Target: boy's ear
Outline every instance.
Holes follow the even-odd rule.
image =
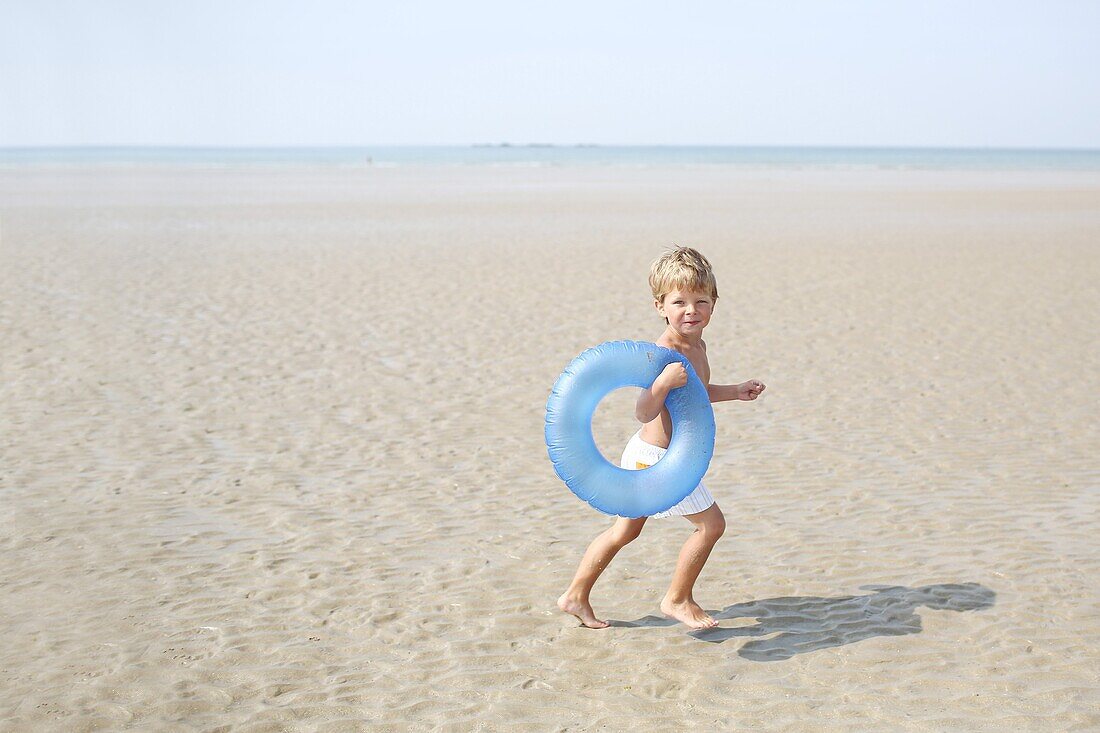
[[[666,324],[670,322],[669,321],[663,310],[663,298],[660,300],[654,299],[654,305],[660,317],[661,317],[665,320]]]

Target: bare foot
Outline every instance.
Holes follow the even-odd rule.
[[[665,615],[682,622],[694,629],[707,629],[716,627],[719,623],[704,612],[702,608],[691,599],[683,602],[674,603],[666,597],[661,603],[660,608]]]
[[[592,609],[590,603],[571,598],[567,594],[563,594],[557,601],[557,605],[561,610],[578,618],[583,626],[594,629],[605,628],[610,625],[606,622],[596,618]]]

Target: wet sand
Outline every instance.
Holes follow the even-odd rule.
[[[1092,730],[1100,728],[1100,464],[1100,173],[562,168],[42,168],[0,169],[0,497],[1,729],[16,730],[404,731],[409,730]],[[661,331],[646,288],[647,264],[670,242],[697,245],[715,264],[721,296],[707,338],[715,382],[761,378],[769,388],[757,402],[717,404],[717,449],[707,480],[729,524],[696,586],[696,598],[722,621],[719,630],[694,634],[661,618],[657,607],[689,523],[654,519],[597,583],[592,600],[612,629],[588,631],[554,608],[587,542],[608,523],[558,482],[542,446],[543,404],[557,374],[580,350],[609,339],[655,339]],[[600,408],[594,429],[609,453],[633,433],[631,395],[617,391]]]

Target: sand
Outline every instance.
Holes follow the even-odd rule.
[[[0,169],[0,494],[3,514],[0,535],[0,728],[7,730],[409,731],[756,730],[1100,730],[1100,413],[1100,173],[558,168],[48,167]],[[657,606],[690,525],[681,519],[653,520],[596,584],[592,603],[613,628],[589,631],[554,608],[586,544],[608,521],[569,493],[552,472],[541,438],[544,402],[557,373],[582,349],[609,339],[655,339],[661,331],[645,285],[648,263],[670,242],[696,245],[714,262],[722,295],[707,335],[715,382],[761,378],[769,387],[758,402],[717,404],[717,450],[707,480],[729,524],[695,590],[722,626],[702,635],[661,619]],[[612,393],[594,424],[599,444],[613,453],[634,430],[630,394]]]

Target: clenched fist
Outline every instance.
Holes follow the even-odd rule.
[[[738,385],[738,400],[755,400],[765,388],[764,384],[758,380],[750,380]]]
[[[686,385],[688,377],[687,372],[683,364],[678,361],[674,361],[666,366],[659,376],[657,381],[662,382],[669,390],[681,387]]]

